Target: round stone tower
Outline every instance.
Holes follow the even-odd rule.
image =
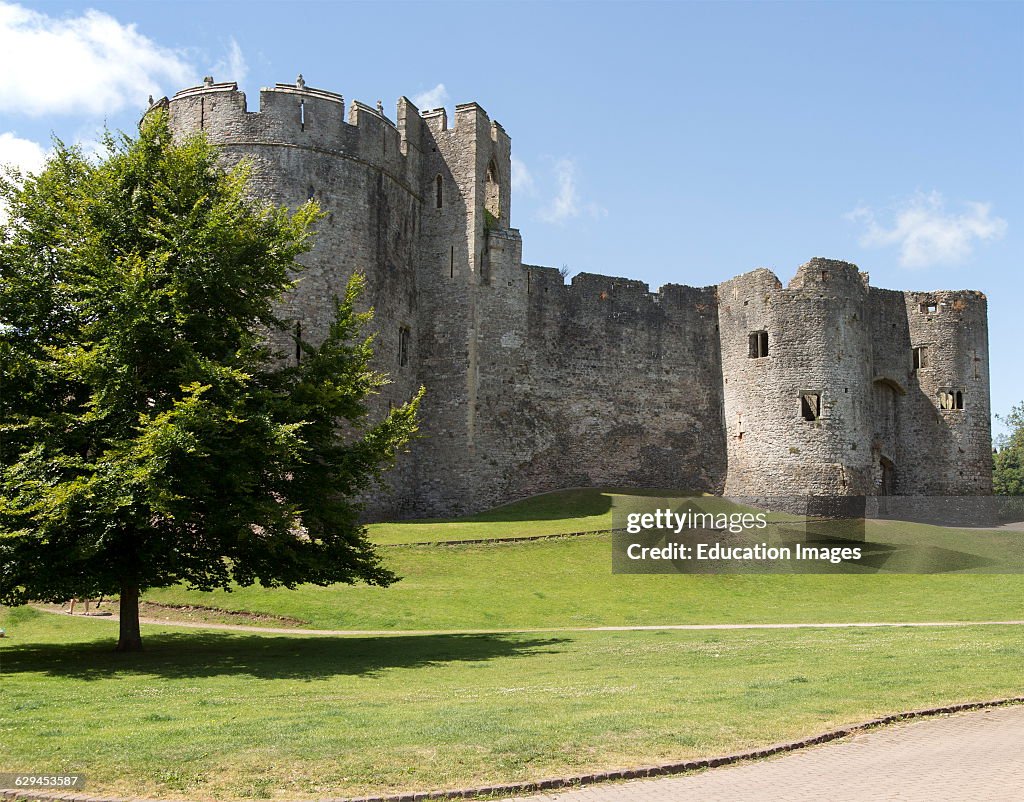
[[[251,186],[264,200],[293,207],[315,198],[326,217],[319,223],[314,249],[301,259],[306,265],[295,290],[278,306],[280,312],[306,340],[317,342],[325,336],[334,314],[333,299],[343,294],[349,277],[357,270],[366,274],[367,291],[364,302],[376,310],[377,352],[401,359],[401,341],[401,330],[413,327],[415,296],[415,235],[419,214],[419,177],[416,153],[411,160],[402,152],[400,130],[378,110],[354,102],[346,122],[344,99],[337,94],[307,87],[301,77],[294,83],[261,90],[259,112],[247,111],[245,96],[234,83],[215,83],[209,78],[203,85],[176,93],[167,103],[172,131],[179,136],[202,131],[230,162],[246,159],[251,166]],[[402,382],[402,373],[387,365],[396,385],[395,401],[415,388]],[[293,339],[281,337],[273,343],[286,358],[297,358]],[[413,357],[406,345],[405,363]]]
[[[866,278],[853,264],[815,258],[801,267],[786,289],[772,272],[762,268],[719,285],[719,310],[728,464],[726,496],[866,495],[873,493],[871,403],[872,357]]]
[[[418,390],[416,338],[416,273],[422,194],[419,148],[410,146],[400,129],[407,117],[415,117],[414,133],[420,133],[419,112],[403,98],[399,103],[397,126],[382,111],[353,101],[346,119],[344,98],[338,94],[308,87],[300,75],[295,84],[280,84],[260,91],[259,111],[248,111],[245,96],[234,83],[217,83],[208,77],[203,85],[183,90],[155,105],[167,108],[172,133],[182,137],[201,132],[216,146],[229,164],[244,160],[250,165],[250,187],[262,200],[295,208],[313,198],[323,211],[312,250],[299,259],[306,267],[297,277],[297,286],[276,305],[279,316],[288,322],[288,329],[272,334],[271,344],[283,360],[301,360],[294,335],[315,344],[325,338],[335,313],[335,300],[344,294],[350,276],[358,271],[367,279],[361,306],[374,308],[375,368],[389,374],[390,382],[371,402],[371,417],[379,420],[391,406],[407,401]],[[403,458],[389,478],[397,489],[415,488],[413,460]],[[387,502],[394,510],[410,502],[394,495]]]

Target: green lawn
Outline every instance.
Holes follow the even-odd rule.
[[[488,630],[489,634],[325,637],[296,634],[276,636],[145,625],[142,655],[114,654],[115,622],[0,608],[0,623],[9,633],[0,643],[0,749],[10,770],[86,773],[89,793],[195,799],[308,798],[485,785],[685,759],[751,748],[904,709],[1021,694],[1024,630],[1017,626],[901,629],[579,632],[572,627],[700,623],[1024,620],[1024,574],[853,575],[613,575],[610,534],[528,542],[448,546],[407,546],[411,542],[549,534],[608,529],[617,493],[588,490],[541,496],[461,520],[374,525],[371,532],[388,564],[404,578],[390,589],[350,586],[201,593],[178,587],[148,591],[150,603],[209,607],[206,617],[265,624],[360,630]],[[945,554],[974,550],[965,568],[1015,543],[1013,533],[971,540],[972,534],[877,522],[877,532]],[[502,632],[545,627],[551,632]]]
[[[388,589],[364,586],[300,587],[293,591],[255,587],[203,593],[177,587],[148,591],[144,598],[151,601],[199,605],[297,618],[318,629],[500,629],[653,624],[896,621],[993,620],[1024,619],[1024,575],[699,575],[611,575],[611,543],[608,534],[535,542],[462,546],[382,548],[386,563],[404,578]]]
[[[818,622],[988,620],[1024,619],[1024,575],[921,574],[893,575],[612,575],[610,534],[530,542],[442,546],[398,546],[415,542],[565,533],[610,528],[612,505],[638,495],[661,497],[661,493],[584,489],[538,496],[458,520],[375,524],[369,528],[387,564],[404,579],[387,589],[362,586],[300,587],[292,591],[254,587],[204,593],[177,587],[148,591],[145,600],[166,605],[196,605],[227,611],[232,615],[205,614],[207,620],[237,620],[237,613],[255,613],[254,623],[273,623],[273,616],[300,621],[308,628],[434,630],[705,623],[785,623]],[[959,544],[978,542],[978,533],[885,521],[871,521],[868,529],[891,539],[944,546],[934,550],[945,555]],[[1006,552],[1015,538],[1019,552],[1022,533],[988,534],[984,540],[988,551]],[[708,510],[729,503],[703,496],[699,503]]]
[[[717,754],[798,737],[885,713],[931,705],[1020,694],[1024,639],[1016,627],[937,629],[674,632],[599,632],[505,635],[325,638],[308,636],[266,637],[145,626],[146,652],[136,655],[114,654],[114,622],[54,616],[23,608],[0,613],[9,636],[0,642],[0,745],[6,770],[86,773],[89,793],[197,799],[302,798],[431,789],[537,778]]]

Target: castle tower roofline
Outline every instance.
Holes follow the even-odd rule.
[[[487,113],[484,108],[474,101],[465,103],[457,104],[455,108],[456,114],[472,112],[479,112],[489,119]]]
[[[385,115],[381,109],[376,109],[368,105],[357,100],[353,100],[350,106],[348,122],[353,125],[358,125],[360,115],[367,114],[372,115],[387,124],[394,128],[398,126]]]
[[[430,130],[436,134],[447,131],[448,127],[447,110],[443,107],[431,110],[423,110],[420,115]]]
[[[265,92],[281,92],[330,100],[343,104],[344,100],[342,94],[310,87],[304,85],[298,86],[294,84],[277,83],[272,87],[261,87],[261,94]]]
[[[397,123],[384,114],[382,104],[378,101],[376,108],[356,101],[347,110],[344,95],[308,86],[300,75],[294,83],[281,83],[260,89],[258,110],[253,109],[236,82],[215,83],[210,77],[201,85],[177,92],[167,103],[174,131],[203,131],[218,145],[229,150],[278,147],[299,148],[309,154],[355,160],[378,169],[419,198],[423,196],[420,180],[420,161],[426,127],[415,108],[405,97],[398,102]],[[308,193],[308,186],[318,183],[307,181],[302,191]]]
[[[201,85],[184,89],[177,92],[172,96],[174,100],[180,99],[200,94],[222,92],[234,92],[238,91],[238,87],[237,82],[223,82],[217,83],[209,82]]]
[[[916,299],[924,300],[928,296],[942,296],[944,300],[946,298],[960,297],[978,300],[987,300],[987,296],[984,292],[973,290],[936,289],[928,291],[905,291],[905,294]]]
[[[787,289],[802,289],[820,286],[824,284],[839,282],[839,283],[860,284],[866,287],[869,283],[869,274],[860,270],[857,265],[848,262],[820,257],[814,257],[797,269],[797,273],[787,286]]]
[[[489,130],[491,140],[495,142],[503,141],[507,146],[511,139],[499,122],[491,119],[485,109],[476,102],[469,102],[455,105],[455,127],[458,128],[461,124],[476,125]]]
[[[759,291],[782,289],[782,282],[771,268],[760,267],[721,282],[719,286],[724,288],[731,287],[736,294],[742,290],[744,294],[752,289]]]

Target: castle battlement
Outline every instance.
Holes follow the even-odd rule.
[[[217,83],[212,81],[179,92],[159,104],[169,109],[175,124],[181,129],[201,130],[222,147],[258,144],[306,148],[362,160],[408,183],[419,164],[409,165],[407,157],[407,140],[411,138],[418,149],[422,147],[421,128],[427,128],[413,104],[403,97],[398,104],[398,122],[392,121],[382,110],[353,99],[346,109],[344,95],[308,86],[301,79],[293,84],[280,83],[260,90],[258,111],[249,111],[245,94],[232,82]]]
[[[237,84],[206,82],[152,105],[167,108],[175,134],[205,133],[229,161],[249,160],[254,191],[274,203],[294,206],[314,198],[325,214],[297,288],[280,302],[278,314],[314,343],[326,333],[337,297],[355,270],[367,276],[366,304],[375,308],[376,366],[392,380],[378,399],[378,416],[425,385],[420,434],[390,476],[391,493],[367,500],[373,515],[420,516],[475,510],[532,493],[577,486],[634,486],[758,496],[785,494],[985,494],[992,489],[986,298],[977,291],[902,292],[871,287],[868,273],[847,262],[817,257],[800,266],[786,285],[771,269],[758,268],[706,288],[668,282],[655,291],[641,280],[580,272],[569,283],[557,268],[523,264],[520,232],[511,226],[511,139],[477,102],[458,104],[450,123],[445,108],[420,111],[405,96],[398,100],[395,120],[357,100],[346,106],[342,95],[306,86],[301,79],[260,91],[259,111],[249,111]],[[290,335],[272,343],[283,360],[299,358]]]

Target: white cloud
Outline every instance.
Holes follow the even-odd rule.
[[[897,246],[900,254],[899,261],[903,267],[920,268],[938,265],[954,265],[963,263],[972,255],[976,243],[1001,238],[1005,233],[1008,224],[1004,219],[991,216],[991,204],[971,201],[962,204],[966,210],[959,214],[946,211],[944,199],[939,192],[928,193],[918,192],[909,199],[896,205],[892,210],[893,220],[890,228],[879,223],[872,207],[860,206],[846,215],[847,219],[865,224],[865,230],[859,241],[863,247],[878,248]]]
[[[568,219],[579,215],[579,200],[575,180],[575,166],[573,162],[567,159],[561,159],[555,163],[554,170],[558,186],[558,192],[547,207],[541,210],[540,215],[545,222],[556,223],[562,223]]]
[[[0,169],[6,172],[6,168],[15,168],[24,176],[29,173],[39,173],[53,150],[34,141],[18,137],[14,132],[1,132],[0,137]],[[74,139],[74,144],[81,152],[85,158],[94,162],[100,161],[108,156],[107,148],[102,139],[102,133],[92,128],[84,128],[79,130]],[[6,222],[7,218],[5,204],[0,200],[0,223]]]
[[[415,95],[412,99],[413,104],[422,111],[436,109],[445,106],[449,99],[449,93],[443,83],[439,83],[431,89]]]
[[[15,168],[23,174],[36,172],[41,169],[48,154],[46,150],[36,142],[18,137],[12,132],[2,132],[0,136],[0,171],[6,174],[7,168]],[[7,206],[4,200],[0,200],[0,226],[8,221]]]
[[[121,23],[110,15],[94,10],[87,10],[79,16],[55,17],[0,0],[0,110],[36,116],[57,113],[85,113],[100,115],[114,112],[131,103],[143,109],[148,94],[158,95],[194,83],[197,73],[180,53],[160,46],[137,31],[134,25]],[[241,56],[236,42],[230,56]]]
[[[15,167],[23,173],[36,172],[41,168],[47,155],[47,150],[34,141],[17,137],[13,132],[2,132],[0,136],[0,165]]]
[[[515,192],[521,192],[528,195],[532,195],[535,190],[535,185],[533,177],[524,162],[513,156],[511,159],[511,189]]]
[[[593,202],[583,203],[580,198],[576,183],[576,164],[570,159],[563,158],[556,161],[553,169],[557,186],[557,193],[548,205],[540,211],[539,216],[544,222],[561,224],[584,213],[595,219],[607,216],[607,210]]]
[[[235,38],[231,36],[229,44],[228,53],[211,68],[211,72],[218,80],[243,83],[248,73],[248,66],[240,46]]]

